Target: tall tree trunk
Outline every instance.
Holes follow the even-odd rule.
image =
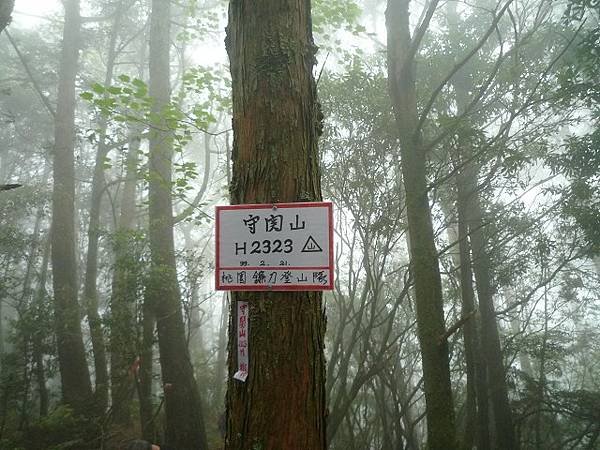
[[[224,400],[222,394],[225,380],[227,341],[228,311],[229,303],[227,293],[224,293],[222,298],[221,317],[218,334],[217,349],[217,356],[215,364],[214,387],[213,410],[218,411],[219,415],[223,411],[224,405]]]
[[[19,420],[18,431],[22,431],[28,427],[28,417],[29,401],[32,373],[30,366],[32,356],[31,349],[31,335],[27,333],[22,337],[23,341],[20,346],[19,352],[23,362],[21,381],[21,395],[20,416]]]
[[[92,393],[88,366],[86,360],[81,328],[79,306],[77,296],[78,289],[76,272],[74,202],[75,189],[74,160],[75,130],[74,124],[75,102],[75,81],[78,68],[78,56],[80,40],[80,23],[79,0],[64,0],[65,20],[59,78],[58,97],[55,128],[54,163],[53,169],[54,187],[53,191],[52,242],[51,259],[52,263],[56,337],[63,398],[66,403],[83,412],[89,412],[89,401]]]
[[[472,277],[470,246],[468,240],[468,232],[459,198],[457,205],[457,213],[458,227],[453,223],[449,224],[447,232],[450,245],[458,246],[458,252],[454,249],[449,251],[455,268],[459,271],[460,277],[461,307],[461,314],[463,318],[470,317],[462,326],[464,346],[464,357],[466,369],[466,393],[464,419],[459,438],[461,447],[465,449],[472,449],[478,433],[487,434],[487,413],[484,417],[483,422],[478,422],[478,372],[483,368],[480,361],[481,355],[478,344],[479,340],[477,332],[477,318],[474,314],[475,310],[475,296]],[[442,205],[446,217],[452,217],[452,211],[447,207]],[[482,391],[483,397],[487,402],[487,383]],[[458,185],[457,190],[460,197],[461,189]],[[481,424],[485,424],[485,429],[480,429]],[[480,445],[479,448],[488,448]]]
[[[41,330],[39,329],[33,333],[33,356],[35,367],[35,375],[38,388],[39,402],[39,412],[41,418],[48,414],[49,406],[49,393],[46,384],[46,378],[44,364],[43,341],[44,337]],[[34,301],[35,317],[42,318],[43,310],[43,305],[47,297],[46,286],[49,259],[50,255],[50,240],[47,236],[44,249],[38,285]]]
[[[33,339],[33,362],[35,366],[34,370],[35,372],[35,382],[36,380],[39,399],[39,417],[44,417],[48,414],[49,406],[49,394],[46,385],[46,379],[42,348],[41,342],[35,334]]]
[[[479,168],[473,154],[472,142],[459,134],[459,147],[457,185],[460,222],[464,236],[464,257],[468,257],[469,245],[474,258],[469,258],[463,263],[466,270],[474,273],[481,320],[479,332],[481,346],[476,342],[476,367],[478,386],[478,398],[479,446],[490,447],[488,419],[488,402],[484,393],[485,383],[492,403],[495,444],[499,449],[518,449],[514,436],[512,413],[509,406],[505,375],[493,301],[491,262],[484,234],[485,226],[481,204],[481,192],[478,185]],[[461,69],[451,80],[455,91],[458,113],[463,114],[470,100],[469,90],[474,90],[471,81]],[[458,24],[458,16],[455,3],[448,6],[450,33],[459,33]],[[487,380],[484,374],[487,369]]]
[[[545,284],[543,293],[544,309],[544,322],[542,340],[539,357],[539,376],[535,392],[536,408],[534,420],[535,446],[535,450],[541,450],[547,446],[552,441],[542,434],[542,426],[548,431],[548,423],[552,422],[544,413],[544,402],[546,387],[546,358],[547,356],[549,315],[548,310],[548,288]],[[540,253],[540,261],[542,279],[546,278],[547,274],[546,265],[546,258],[543,249]]]
[[[456,179],[456,209],[458,226],[456,240],[458,244],[457,267],[459,268],[462,309],[463,318],[471,313],[471,318],[462,326],[463,333],[467,383],[467,389],[465,425],[461,439],[461,446],[466,449],[471,449],[476,441],[479,449],[486,449],[490,447],[488,422],[489,418],[486,369],[480,349],[479,322],[479,314],[472,315],[476,308],[468,224],[467,225],[468,192],[465,183],[464,162],[459,153],[451,149],[450,158],[454,163],[454,167],[458,169]],[[468,94],[466,88],[470,83],[462,69],[451,80],[459,115],[463,113],[468,101]],[[457,12],[457,6],[455,2],[448,2],[446,6],[446,16],[448,23],[448,32],[450,39],[458,39],[459,30],[459,16]],[[461,142],[457,146],[468,145],[468,142]]]
[[[429,449],[456,449],[456,438],[454,412],[450,378],[448,345],[446,339],[441,339],[445,332],[441,281],[427,188],[426,157],[418,124],[414,70],[414,61],[410,53],[412,45],[409,27],[409,0],[389,0],[386,12],[386,22],[388,33],[388,77],[391,97],[399,133],[402,163],[402,171],[405,188],[408,224],[410,242],[411,270],[414,276],[416,299],[417,325],[422,358]]]
[[[46,378],[44,366],[43,340],[41,334],[44,330],[39,330],[33,336],[33,352],[35,363],[35,375],[38,386],[38,391],[40,398],[40,417],[44,417],[48,414],[49,400],[48,389],[46,386]],[[42,258],[42,266],[40,272],[40,277],[35,298],[36,317],[40,317],[44,310],[43,306],[48,294],[46,291],[46,282],[48,275],[48,264],[50,257],[50,239],[48,235],[44,249],[44,255]]]
[[[176,267],[173,230],[173,209],[171,196],[173,139],[172,133],[168,128],[166,115],[170,97],[170,2],[162,0],[152,0],[149,65],[150,73],[149,93],[154,102],[152,111],[156,121],[150,132],[149,189],[149,236],[151,255],[151,275],[147,286],[150,304],[156,313],[161,367],[165,399],[166,421],[166,443],[176,448],[189,449],[206,449],[207,443],[200,397],[196,384],[187,346]]]
[[[139,401],[139,407],[141,431],[142,438],[152,443],[155,439],[155,431],[153,401],[153,377],[155,333],[155,313],[151,304],[153,294],[146,288],[142,301],[141,322],[141,336],[138,340],[139,350],[139,368],[138,375],[135,379]],[[135,194],[133,199],[135,207]]]
[[[131,404],[133,389],[130,368],[134,363],[136,356],[136,336],[135,306],[137,296],[138,276],[139,272],[136,267],[139,263],[134,254],[132,236],[136,208],[135,203],[137,176],[138,153],[140,146],[140,130],[134,127],[129,138],[128,152],[126,160],[126,177],[123,187],[119,217],[113,247],[115,258],[110,306],[111,316],[110,347],[112,403],[113,423],[128,427],[131,423]]]
[[[478,314],[467,321],[463,327],[463,332],[465,344],[465,355],[467,370],[467,396],[468,408],[477,408],[471,411],[472,416],[468,418],[463,441],[464,447],[470,449],[476,435],[478,449],[485,449],[490,448],[488,396],[487,373],[485,359],[481,351],[480,340],[480,329],[478,325]],[[458,201],[457,202],[459,237],[461,292],[463,317],[476,309],[471,256],[471,250],[468,233],[467,215],[466,211],[468,197],[465,186],[463,170],[459,170],[457,184]]]
[[[226,43],[231,69],[233,92],[233,171],[230,189],[232,203],[270,203],[321,200],[321,191],[317,143],[320,126],[320,115],[312,73],[316,49],[312,37],[310,0],[265,0],[258,2],[243,2],[232,0],[230,4]],[[317,450],[326,448],[326,421],[324,341],[325,319],[322,307],[322,294],[318,292],[267,292],[249,293],[233,292],[229,336],[226,450],[264,449]],[[249,301],[249,373],[245,383],[232,379],[236,369],[236,322],[238,301]]]
[[[98,253],[100,230],[100,213],[103,194],[105,190],[104,165],[108,154],[107,135],[108,120],[102,115],[98,125],[99,131],[99,139],[92,181],[91,200],[89,216],[86,268],[84,280],[84,302],[87,312],[94,358],[95,378],[95,396],[98,407],[101,411],[105,411],[108,403],[108,386],[109,382],[106,351],[101,319],[98,310],[99,305],[97,287],[98,265]],[[115,16],[110,35],[104,85],[108,86],[112,83],[114,67],[116,56],[116,45],[121,19],[120,8],[118,7]]]
[[[457,210],[455,214],[450,201],[441,201],[441,207],[447,219],[456,217],[457,223],[452,222],[448,224],[447,229],[448,240],[451,247],[448,252],[452,260],[454,268],[460,273],[461,310],[462,318],[469,317],[462,327],[464,346],[464,360],[466,368],[466,394],[464,412],[464,418],[459,426],[460,431],[459,440],[462,449],[472,449],[477,435],[480,430],[482,435],[487,435],[487,411],[482,422],[478,422],[478,400],[482,400],[478,398],[478,371],[484,368],[481,363],[482,356],[478,347],[479,340],[477,326],[477,318],[474,314],[475,310],[475,297],[471,264],[470,246],[468,240],[468,228],[465,222],[464,209],[464,187],[460,185],[460,178],[457,182]],[[483,398],[487,403],[487,384],[483,384]],[[479,446],[479,448],[488,448],[488,446]],[[483,423],[484,428],[479,429]]]
[[[481,346],[488,373],[488,387],[492,403],[495,432],[495,446],[499,449],[518,449],[519,445],[515,438],[512,414],[508,398],[508,390],[506,382],[506,373],[502,357],[502,353],[493,298],[493,292],[491,266],[491,261],[484,234],[485,222],[479,196],[479,189],[477,181],[477,170],[475,167],[468,178],[468,194],[467,221],[469,229],[473,255],[473,268],[481,318]],[[467,160],[471,159],[467,156]]]
[[[154,338],[155,322],[155,314],[150,301],[151,294],[147,291],[144,298],[142,310],[142,334],[140,354],[140,360],[139,376],[137,380],[138,395],[140,404],[140,417],[142,437],[146,440],[150,442],[154,441],[155,433],[154,415],[152,397],[153,371]]]
[[[26,320],[35,320],[35,301],[31,287],[33,275],[39,251],[39,237],[42,220],[44,213],[44,207],[38,209],[35,221],[30,250],[28,255],[21,296],[16,306],[18,317],[18,322],[21,323]],[[21,415],[18,428],[20,431],[27,427],[28,423],[28,411],[30,386],[33,373],[33,365],[35,364],[34,345],[34,335],[40,331],[26,327],[18,332],[20,349],[18,351],[22,359],[23,366]],[[48,171],[44,170],[44,178],[49,175]],[[32,370],[28,369],[31,362]],[[43,262],[47,263],[47,258]]]

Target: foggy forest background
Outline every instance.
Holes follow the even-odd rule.
[[[417,122],[398,129],[388,82],[387,32],[384,0],[313,0],[313,29],[318,52],[314,75],[324,121],[319,142],[323,198],[335,203],[335,290],[323,294],[327,318],[326,341],[327,438],[331,449],[420,449],[426,445],[425,406],[406,213],[400,144],[407,130],[421,136],[441,279],[457,433],[464,448],[501,448],[507,424],[515,444],[525,449],[599,449],[600,443],[600,36],[598,3],[585,0],[545,0],[405,1],[415,69]],[[227,372],[228,295],[214,291],[214,206],[228,203],[231,178],[231,82],[224,42],[228,2],[221,0],[183,0],[170,2],[170,76],[159,90],[150,81],[151,1],[143,0],[66,1],[46,4],[43,15],[16,0],[12,23],[0,34],[0,183],[23,185],[0,193],[0,449],[116,448],[135,436],[162,442],[166,423],[160,360],[184,358],[176,332],[169,345],[159,344],[153,316],[161,313],[152,285],[151,250],[152,193],[166,189],[148,172],[152,130],[158,123],[168,126],[173,139],[172,179],[166,186],[173,204],[176,280],[181,328],[191,361],[209,448],[222,448]],[[74,175],[69,175],[69,156],[59,150],[73,140]],[[150,371],[139,370],[143,359],[154,361]],[[67,201],[70,182],[75,193],[71,211]],[[157,112],[155,91],[167,99]],[[54,225],[70,232],[51,233]]]

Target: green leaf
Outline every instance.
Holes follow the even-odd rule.
[[[105,87],[98,83],[93,83],[91,86],[92,91],[93,91],[98,94],[104,94],[106,90]]]
[[[132,84],[137,87],[141,88],[145,88],[147,87],[145,82],[143,80],[136,78],[134,80],[133,78]]]

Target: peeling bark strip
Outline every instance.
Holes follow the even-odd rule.
[[[231,65],[233,92],[233,179],[230,187],[232,203],[276,203],[321,200],[321,193],[317,146],[319,121],[314,79],[312,75],[316,49],[312,38],[309,0],[263,0],[259,2],[231,0],[226,43]],[[246,450],[255,449],[318,450],[326,448],[324,365],[323,349],[325,321],[322,309],[322,295],[317,292],[267,292],[245,293],[235,292],[232,296],[229,341],[226,450]],[[249,301],[249,326],[253,331],[247,342],[251,349],[248,378],[244,384],[232,379],[236,369],[237,301]]]

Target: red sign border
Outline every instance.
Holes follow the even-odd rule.
[[[333,202],[309,202],[258,204],[223,205],[215,207],[216,237],[215,260],[215,282],[216,290],[225,291],[271,291],[275,292],[292,291],[322,291],[333,290],[334,286],[334,245],[333,214]],[[270,287],[266,285],[229,285],[225,286],[221,285],[219,278],[219,274],[221,270],[233,270],[233,268],[224,268],[220,266],[220,211],[229,210],[252,209],[264,209],[307,208],[312,207],[326,207],[328,210],[329,234],[329,266],[328,268],[330,281],[328,285],[304,285],[278,286]],[[290,270],[290,267],[267,267],[271,270]],[[252,268],[244,268],[244,270],[252,270]],[[297,269],[306,269],[303,267]]]

